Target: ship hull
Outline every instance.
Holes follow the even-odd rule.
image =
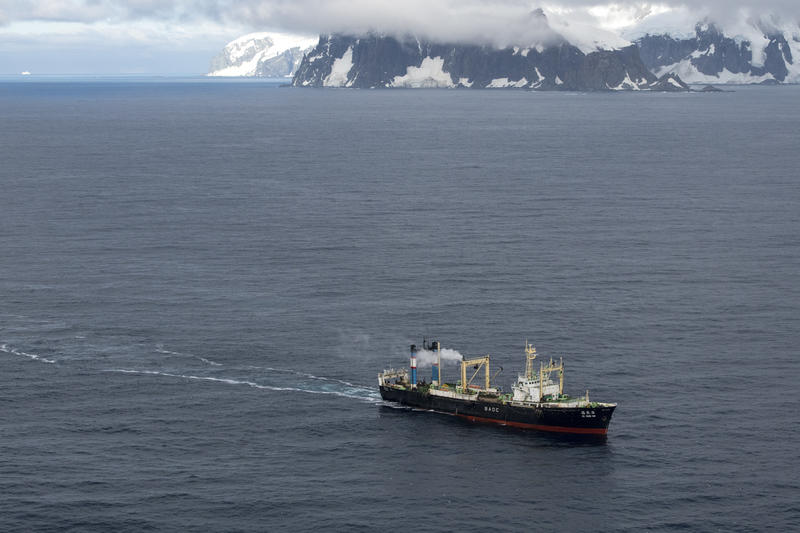
[[[482,399],[468,400],[438,396],[414,390],[405,390],[392,387],[380,386],[381,396],[384,400],[415,408],[429,410],[458,416],[474,422],[489,423],[526,429],[567,434],[603,436],[607,434],[609,424],[616,406],[602,404],[590,407],[560,407],[541,405],[523,406]]]

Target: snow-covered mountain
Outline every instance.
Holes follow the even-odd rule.
[[[488,44],[443,43],[435,40],[384,34],[348,35],[338,34],[316,37],[278,33],[253,33],[232,41],[211,63],[209,76],[293,77],[293,84],[299,86],[391,87],[456,87],[596,90],[683,89],[685,84],[754,83],[800,83],[800,20],[784,20],[768,15],[728,20],[723,27],[704,14],[684,8],[663,8],[636,18],[635,24],[610,31],[594,27],[557,10],[547,15],[540,9],[535,10],[524,20],[525,38],[513,31],[504,37],[507,41]],[[511,39],[525,42],[510,44]]]
[[[227,44],[219,55],[212,59],[208,76],[251,77],[292,77],[304,56],[318,41],[317,37],[271,32],[267,33],[252,33],[241,37]]]
[[[431,42],[408,36],[404,38],[374,33],[360,36],[334,34],[321,37],[316,47],[304,58],[293,79],[293,86],[376,88],[396,87],[479,88],[523,88],[545,90],[689,90],[678,77],[667,74],[660,79],[648,70],[640,58],[637,47],[615,35],[600,30],[590,31],[564,23],[551,23],[540,9],[531,13],[530,25],[538,25],[537,42],[499,48],[486,45],[453,44]]]
[[[668,74],[659,79],[647,69],[640,59],[636,45],[617,50],[599,50],[585,54],[578,48],[566,42],[544,47],[494,49],[486,46],[430,43],[411,38],[403,40],[383,35],[350,36],[342,35],[322,36],[319,44],[305,57],[291,83],[297,87],[413,88],[524,88],[541,90],[689,90],[677,76]]]
[[[800,83],[800,25],[795,24],[782,27],[773,20],[762,19],[755,21],[748,21],[730,28],[725,28],[708,21],[697,23],[692,33],[674,29],[659,30],[651,25],[646,32],[634,39],[639,47],[642,60],[656,75],[668,72],[675,72],[686,82],[699,84],[718,83],[744,84],[755,83]]]

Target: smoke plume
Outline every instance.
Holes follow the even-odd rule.
[[[436,353],[432,351],[422,349],[417,352],[417,363],[418,367],[430,367],[437,359]],[[463,358],[461,353],[454,349],[442,348],[441,351],[441,359],[443,364],[446,362],[460,362]]]

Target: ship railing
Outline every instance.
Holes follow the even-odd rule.
[[[389,380],[394,379],[401,379],[404,381],[408,381],[408,371],[405,369],[391,369],[382,371],[378,376],[378,381],[380,386],[386,385]]]

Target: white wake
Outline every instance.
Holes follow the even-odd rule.
[[[45,363],[53,364],[57,362],[56,361],[44,357],[38,354],[31,353],[29,352],[25,352],[9,346],[8,344],[2,344],[0,347],[0,351],[10,354],[27,357],[27,358]]]
[[[181,379],[215,382],[233,385],[242,385],[258,389],[287,392],[296,392],[323,395],[330,395],[377,403],[381,402],[379,394],[373,389],[367,387],[349,384],[342,390],[331,390],[286,386],[267,385],[247,380],[201,376],[149,370],[123,369],[109,369],[105,372],[112,372],[129,374],[152,375]],[[313,376],[317,379],[328,381],[341,381],[332,379]]]

